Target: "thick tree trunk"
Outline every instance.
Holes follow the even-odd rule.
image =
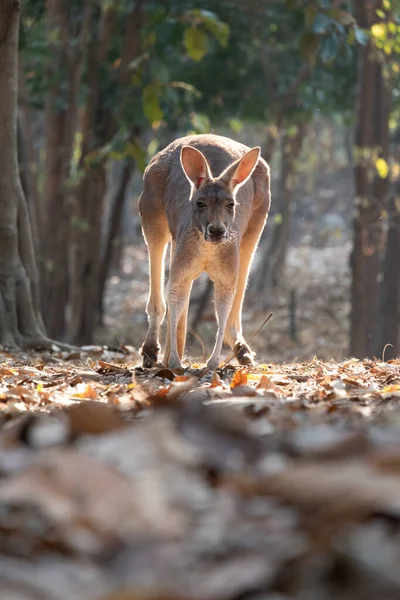
[[[112,197],[109,224],[106,233],[106,241],[100,264],[99,272],[98,295],[98,314],[99,322],[101,322],[103,317],[103,299],[106,282],[109,276],[113,257],[115,250],[115,242],[121,229],[122,217],[127,193],[127,189],[134,170],[135,164],[131,159],[126,159],[123,166],[119,183],[114,197]]]
[[[389,213],[389,219],[385,255],[383,262],[383,278],[381,286],[381,295],[380,316],[381,330],[379,355],[384,354],[385,359],[392,359],[400,356],[400,182],[398,180],[390,206]]]
[[[51,343],[44,335],[38,308],[37,275],[32,235],[27,207],[20,180],[17,153],[17,102],[18,80],[18,40],[21,3],[17,0],[0,0],[0,185],[0,344],[13,348],[24,346],[47,346]]]
[[[353,247],[350,261],[352,274],[351,301],[350,352],[354,357],[374,356],[379,350],[379,277],[381,269],[381,254],[384,242],[381,216],[387,202],[389,183],[388,178],[382,179],[377,175],[375,162],[378,156],[387,161],[389,152],[389,121],[391,92],[383,75],[382,63],[377,59],[376,50],[371,43],[361,49],[359,71],[360,75],[356,133],[355,140],[355,165],[354,170],[356,193],[356,202],[353,224]],[[376,10],[382,8],[382,0],[375,0],[369,3],[357,3],[358,21],[361,26],[368,28],[377,20]]]
[[[290,137],[284,134],[282,138],[282,150],[281,165],[280,188],[279,201],[280,199],[279,216],[279,220],[275,222],[273,230],[269,238],[260,264],[257,271],[255,279],[255,284],[257,292],[264,292],[277,286],[283,275],[289,241],[292,216],[292,205],[294,185],[296,161],[300,153],[305,133],[306,125],[302,124],[298,126],[296,134]]]

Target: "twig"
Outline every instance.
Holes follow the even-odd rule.
[[[248,345],[259,332],[267,323],[273,315],[272,311],[261,325],[251,336],[244,345]],[[236,356],[243,346],[241,346],[237,348],[237,349],[233,354],[220,368],[221,370],[225,368]]]
[[[191,328],[189,329],[189,333],[195,337],[195,338],[200,344],[202,348],[202,352],[203,352],[202,358],[200,362],[203,363],[205,360],[206,355],[206,351],[205,346],[201,338],[197,332]]]
[[[391,343],[387,343],[384,347],[382,355],[382,362],[385,362],[384,358],[385,354],[386,348],[390,346],[391,347],[393,348],[393,345]]]

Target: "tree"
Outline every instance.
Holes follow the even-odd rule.
[[[208,38],[219,38],[222,44],[227,38],[227,28],[215,15],[192,9],[193,2],[170,1],[166,3],[136,1],[113,3],[96,0],[50,0],[45,4],[40,0],[27,0],[27,10],[24,25],[25,40],[23,57],[28,91],[40,110],[45,112],[45,161],[43,171],[43,192],[40,199],[40,230],[47,232],[46,236],[40,236],[41,295],[42,307],[50,333],[58,337],[65,336],[77,343],[90,343],[101,312],[101,299],[109,266],[109,251],[117,234],[127,185],[134,168],[144,169],[148,156],[147,147],[143,144],[142,131],[161,129],[178,105],[191,111],[190,99],[196,92],[192,86],[173,79],[170,67],[187,55],[198,61],[213,48],[208,46]],[[112,160],[126,159],[126,168],[121,171],[120,191],[113,202],[109,227],[103,227],[106,187],[106,173]]]
[[[18,47],[21,4],[20,0],[0,0],[0,192],[0,344],[12,348],[46,346],[52,343],[45,336],[38,303],[38,282],[31,228],[26,201],[20,181],[17,151],[17,103],[18,81]]]
[[[389,181],[386,170],[389,153],[389,122],[391,103],[390,81],[384,74],[384,52],[380,52],[372,37],[367,45],[361,50],[359,60],[359,88],[355,145],[355,165],[354,172],[356,191],[356,201],[353,225],[353,247],[351,257],[352,282],[351,295],[350,354],[356,357],[372,356],[378,354],[380,347],[379,320],[379,304],[380,298],[379,279],[381,272],[381,256],[384,245],[384,238],[382,214],[387,205],[389,186]],[[368,3],[356,3],[356,14],[358,23],[367,30],[372,31],[374,26],[382,26],[387,17],[382,0],[375,0]]]
[[[183,78],[205,94],[195,101],[196,109],[207,112],[209,129],[215,122],[230,125],[234,133],[240,132],[241,123],[257,122],[264,133],[263,156],[269,162],[274,160],[277,148],[282,147],[282,170],[279,195],[273,202],[273,210],[278,212],[267,230],[266,241],[261,246],[262,260],[252,280],[258,291],[264,292],[264,302],[271,283],[281,281],[289,237],[292,193],[291,187],[296,176],[297,157],[301,150],[307,124],[317,114],[346,116],[354,112],[355,68],[355,42],[364,41],[364,36],[351,13],[343,8],[343,2],[316,0],[306,3],[299,0],[260,2],[242,3],[220,2],[219,13],[221,18],[230,24],[235,45],[220,49],[212,56],[204,58],[204,69],[198,70],[191,64],[179,67]],[[212,70],[214,77],[208,77]]]

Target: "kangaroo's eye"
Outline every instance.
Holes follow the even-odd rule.
[[[227,208],[231,209],[232,210],[234,209],[235,205],[232,201],[231,203],[229,203],[227,204]]]
[[[196,201],[196,206],[198,209],[202,209],[206,208],[206,204],[204,202],[198,201],[197,203]]]

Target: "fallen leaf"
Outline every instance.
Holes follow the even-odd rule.
[[[222,379],[218,376],[217,372],[213,372],[210,388],[223,387],[224,383]]]
[[[234,375],[230,385],[231,389],[232,389],[240,385],[246,385],[248,380],[248,374],[247,370],[243,368],[236,371]]]
[[[176,375],[175,374],[171,369],[165,368],[160,368],[162,369],[158,369],[154,374],[153,377],[157,377],[163,379],[167,379],[171,381],[173,381]]]
[[[71,397],[75,398],[90,399],[88,398],[96,399],[98,398],[98,394],[96,390],[89,384],[85,385],[86,384],[78,384],[77,387],[82,387],[80,386],[84,385],[84,387],[82,391],[76,393]]]
[[[84,401],[66,408],[66,413],[69,417],[71,433],[75,435],[82,434],[99,434],[117,429],[125,426],[125,422],[112,407],[111,405],[100,402],[92,401]]]
[[[383,388],[383,392],[386,393],[399,393],[400,391],[400,384],[391,384],[393,385],[388,385]]]
[[[276,393],[281,393],[281,389],[274,383],[272,381],[267,375],[263,374],[257,386],[257,389],[261,389],[270,390]]]
[[[97,373],[102,374],[118,374],[129,375],[131,374],[130,370],[126,368],[120,367],[116,365],[99,360],[97,365],[101,368],[97,369]]]

